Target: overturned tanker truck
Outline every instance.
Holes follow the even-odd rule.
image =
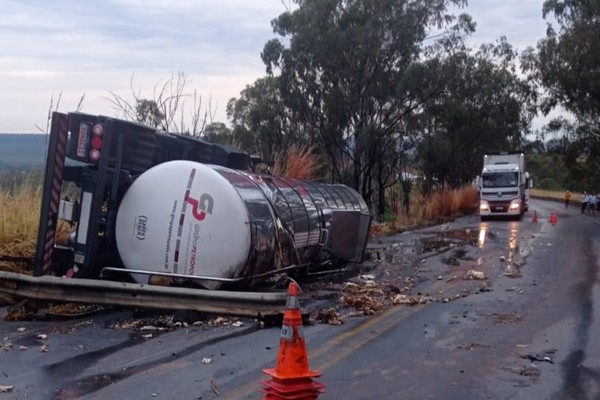
[[[113,118],[77,113],[65,114],[54,112],[50,131],[34,275],[39,276],[49,275],[81,278],[116,277],[146,284],[152,276],[166,276],[178,281],[192,281],[205,288],[249,288],[263,283],[274,275],[291,272],[320,271],[337,262],[360,262],[364,255],[371,219],[367,206],[359,194],[347,186],[280,177],[252,172],[259,160],[239,151],[188,136],[159,132],[146,126]]]

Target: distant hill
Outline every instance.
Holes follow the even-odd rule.
[[[25,170],[40,169],[44,167],[45,161],[45,155],[47,143],[47,136],[43,134],[0,134],[0,171],[15,170]]]

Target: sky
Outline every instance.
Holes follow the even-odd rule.
[[[227,100],[238,96],[243,89],[265,75],[265,67],[260,58],[264,44],[274,36],[270,22],[285,10],[289,0],[0,0],[0,133],[35,133],[45,131],[50,104],[56,109],[59,96],[58,110],[64,112],[74,111],[83,97],[81,112],[115,116],[111,92],[132,100],[132,89],[144,98],[154,98],[154,87],[182,71],[186,78],[186,91],[200,93],[204,110],[210,105],[215,121],[228,123],[225,112]],[[477,23],[477,33],[468,41],[471,46],[486,42],[493,42],[503,35],[518,51],[534,45],[545,35],[546,25],[541,12],[543,0],[469,0],[469,7],[458,11],[469,13]]]

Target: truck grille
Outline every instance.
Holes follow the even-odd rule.
[[[503,213],[508,212],[510,204],[510,201],[491,201],[489,202],[490,210],[493,213]]]

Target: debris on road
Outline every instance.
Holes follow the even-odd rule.
[[[322,309],[315,312],[312,318],[318,322],[333,325],[341,325],[345,323],[344,319],[343,319],[338,311],[333,308],[329,308],[325,309]]]
[[[537,354],[522,354],[515,351],[513,351],[515,354],[521,358],[529,360],[533,362],[547,362],[551,364],[554,364],[553,360],[550,357]]]
[[[467,350],[471,351],[478,348],[486,348],[484,349],[491,348],[491,346],[490,345],[486,345],[477,343],[471,343],[469,344],[458,345],[456,349]]]
[[[492,315],[494,320],[494,323],[498,324],[505,323],[511,323],[520,322],[524,320],[524,316],[523,315],[516,312],[510,312],[512,313],[507,313],[501,314],[495,313]]]
[[[486,279],[485,274],[481,271],[473,270],[469,270],[467,273],[467,277],[468,279],[477,280],[482,280]]]
[[[0,344],[0,350],[8,351],[12,348],[12,344],[9,340],[8,342],[8,338],[4,338],[2,342]]]
[[[9,393],[13,391],[13,386],[7,385],[0,385],[0,393]]]
[[[392,303],[395,305],[403,304],[410,305],[426,304],[433,300],[428,296],[417,295],[415,296],[409,296],[402,294],[398,294],[392,298]]]
[[[541,373],[538,368],[529,366],[530,367],[503,367],[503,369],[509,372],[519,375],[523,376],[528,377],[534,382],[536,382],[539,380]]]
[[[218,390],[216,382],[213,380],[210,381],[211,389],[216,396],[220,396],[220,392]]]
[[[369,294],[353,294],[342,296],[339,302],[344,306],[350,307],[359,311],[363,315],[371,315],[382,308],[383,308],[383,303],[380,299],[367,295]]]

